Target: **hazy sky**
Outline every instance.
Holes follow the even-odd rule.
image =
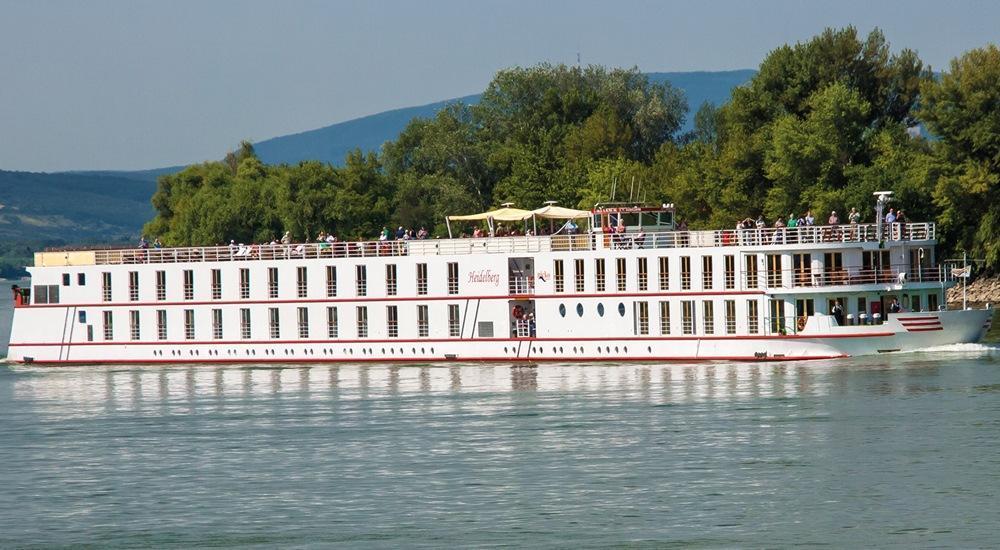
[[[482,91],[496,69],[545,61],[575,63],[578,50],[584,63],[638,67],[645,71],[680,71],[755,68],[767,52],[781,44],[805,40],[829,26],[855,25],[863,33],[880,26],[895,50],[910,47],[936,69],[945,69],[950,59],[971,48],[1000,40],[1000,1],[811,1],[577,2],[543,0],[498,2],[446,1],[325,2],[297,1],[0,1],[0,169],[42,171],[77,169],[143,169],[219,158],[242,139],[261,140],[395,108],[416,105]]]

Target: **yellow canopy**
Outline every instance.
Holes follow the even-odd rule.
[[[554,219],[572,219],[587,218],[592,214],[588,211],[571,209],[552,205],[548,205],[531,212],[539,218]]]
[[[477,214],[448,216],[448,219],[452,221],[480,221],[490,219],[508,222],[525,220],[532,218],[533,212],[531,211],[508,207]]]

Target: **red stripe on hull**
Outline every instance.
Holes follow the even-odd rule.
[[[939,331],[943,330],[943,327],[939,326],[936,327],[916,328],[912,328],[908,329],[907,328],[908,332],[918,332],[935,331]]]

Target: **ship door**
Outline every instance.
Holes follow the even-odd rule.
[[[534,294],[534,263],[532,258],[528,257],[508,259],[508,270],[509,294],[514,295],[529,295]]]
[[[508,300],[510,332],[512,338],[526,338],[535,337],[536,333],[535,306],[534,300]]]

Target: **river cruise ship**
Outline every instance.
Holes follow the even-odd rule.
[[[15,311],[8,356],[12,361],[49,364],[130,363],[456,362],[763,361],[808,360],[894,352],[979,340],[990,326],[990,309],[946,310],[945,291],[961,274],[936,256],[936,228],[934,223],[855,224],[703,231],[677,230],[673,205],[605,204],[587,212],[550,206],[534,211],[507,208],[470,216],[452,216],[449,223],[489,225],[485,237],[171,248],[50,251],[36,253],[30,288],[14,288]],[[496,236],[500,222],[528,228],[552,227],[552,235]]]

